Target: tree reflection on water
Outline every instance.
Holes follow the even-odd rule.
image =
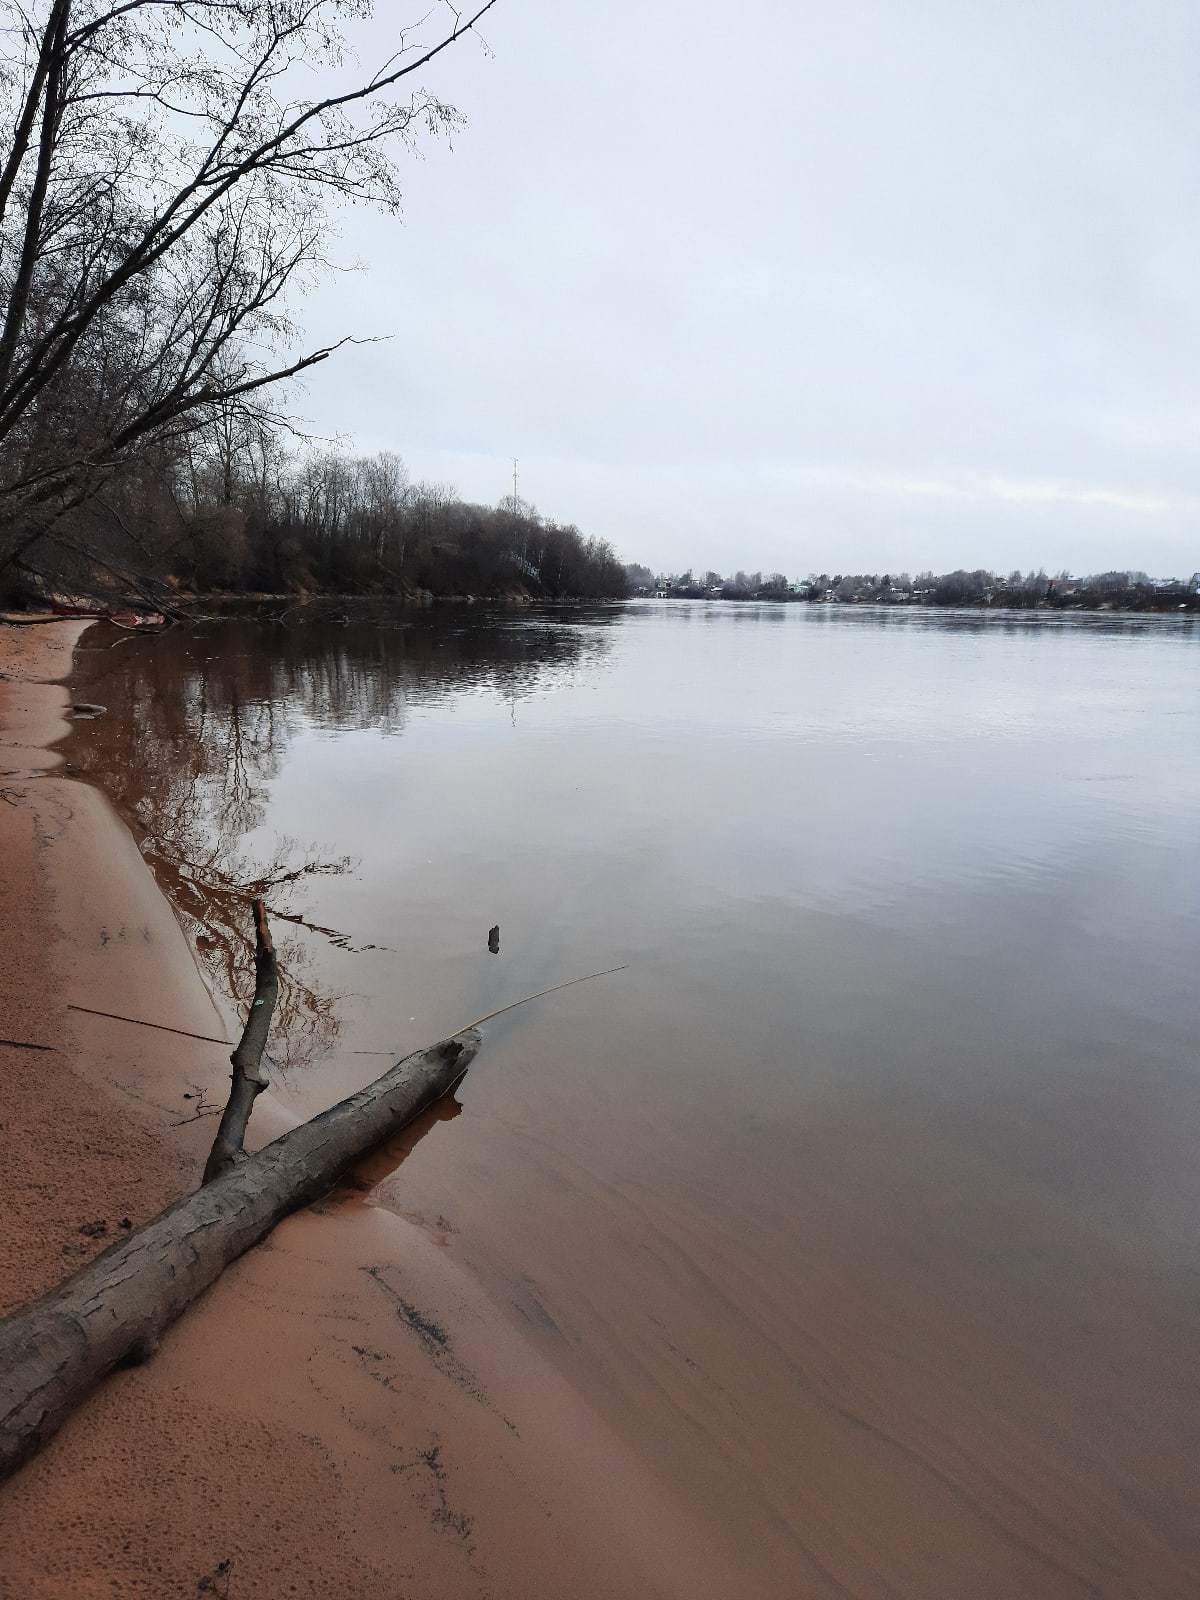
[[[406,618],[361,616],[289,626],[258,620],[210,620],[148,639],[95,627],[82,639],[72,686],[77,697],[105,704],[108,715],[75,725],[67,755],[78,774],[100,786],[122,815],[173,907],[214,994],[243,1016],[254,988],[254,937],[248,901],[261,895],[273,924],[280,971],[280,996],[270,1056],[285,1071],[309,1065],[332,1053],[340,1030],[339,1007],[346,997],[318,977],[311,939],[324,939],[348,951],[375,948],[310,916],[305,893],[315,879],[354,872],[355,860],[323,843],[276,836],[265,849],[249,838],[269,822],[270,791],[290,741],[300,728],[403,730],[410,708],[483,687],[516,706],[542,683],[609,648],[604,627],[613,611],[570,612],[570,625],[552,615],[486,614]]]

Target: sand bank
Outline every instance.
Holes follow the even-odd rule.
[[[7,1600],[123,1595],[155,1600],[213,1592],[237,1600],[279,1597],[641,1597],[745,1594],[667,1493],[571,1388],[498,1314],[478,1285],[440,1251],[435,1238],[377,1206],[361,1183],[294,1218],[230,1271],[172,1331],[150,1365],[115,1375],[34,1462],[0,1491],[0,1596]],[[196,1182],[214,1123],[190,1119],[199,1089],[219,1101],[227,1078],[222,1048],[67,1010],[70,1002],[216,1035],[229,1027],[206,991],[179,928],[128,833],[99,792],[73,781],[49,746],[66,731],[67,690],[61,687],[81,625],[0,630],[0,964],[4,1037],[50,1050],[1,1045],[0,1310],[47,1288],[106,1244],[126,1221],[135,1225]],[[282,1109],[262,1104],[255,1117],[260,1139],[283,1124]]]

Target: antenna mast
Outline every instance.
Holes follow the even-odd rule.
[[[513,494],[512,509],[514,517],[520,516],[520,503],[518,495],[518,459],[513,457]],[[528,528],[524,527],[522,536],[521,555],[521,564],[527,564],[528,556]]]

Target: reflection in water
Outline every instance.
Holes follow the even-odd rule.
[[[564,627],[556,617],[431,628],[385,616],[357,623],[279,625],[248,620],[209,622],[150,639],[127,635],[110,644],[98,629],[82,644],[79,682],[108,695],[115,714],[79,728],[70,755],[81,774],[100,785],[126,819],[187,933],[214,993],[241,1014],[253,997],[254,943],[248,900],[263,897],[275,927],[281,991],[269,1056],[283,1071],[320,1061],[336,1048],[342,993],[323,980],[310,941],[281,932],[280,923],[353,953],[378,947],[305,914],[313,880],[346,874],[355,858],[279,834],[265,847],[252,837],[264,823],[267,794],[295,734],[321,727],[369,729],[387,736],[402,732],[412,706],[437,704],[466,689],[504,697],[515,724],[518,704],[541,684],[602,655],[612,610],[572,611],[573,627]],[[498,929],[491,930],[488,949],[498,949]]]
[[[582,973],[610,972],[495,1016],[440,1138],[411,1133],[359,1171],[372,1196],[423,1225],[727,1546],[745,1577],[735,1600],[1192,1599],[1200,1590],[1196,1463],[1200,1082],[1195,1053],[1200,922],[1200,699],[1195,690],[1200,621],[636,602],[593,614],[437,612],[410,626],[211,627],[84,654],[76,694],[112,710],[74,732],[69,752],[119,800],[183,916],[216,940],[211,969],[231,989],[250,974],[243,896],[260,883],[291,916],[289,1059],[338,1050],[282,1090],[300,1115],[321,1108],[379,1071],[378,1049],[408,1050]]]
[[[359,1161],[354,1171],[342,1184],[343,1190],[349,1193],[368,1194],[387,1178],[391,1177],[422,1141],[442,1123],[452,1121],[462,1115],[463,1107],[453,1092],[425,1110],[410,1124]]]

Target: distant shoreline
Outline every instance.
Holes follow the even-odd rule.
[[[929,570],[868,573],[809,571],[805,578],[791,579],[784,572],[739,571],[729,576],[710,569],[701,576],[690,566],[682,572],[656,573],[636,563],[625,568],[632,592],[639,597],[776,601],[784,603],[872,605],[885,608],[1115,611],[1200,613],[1200,570],[1185,578],[1170,575],[1155,578],[1140,569],[1108,570],[1073,576],[1065,569],[1051,576],[1044,569],[1003,573],[983,568],[935,573]]]
[[[735,605],[795,605],[824,609],[846,609],[890,612],[964,612],[1013,616],[1053,615],[1138,616],[1200,616],[1200,594],[1193,596],[1191,602],[1139,605],[1053,603],[1043,602],[1033,605],[1024,605],[982,601],[939,602],[930,600],[906,601],[813,599],[797,595],[753,595],[739,596],[683,594],[635,595],[630,600],[657,602],[724,603]]]

